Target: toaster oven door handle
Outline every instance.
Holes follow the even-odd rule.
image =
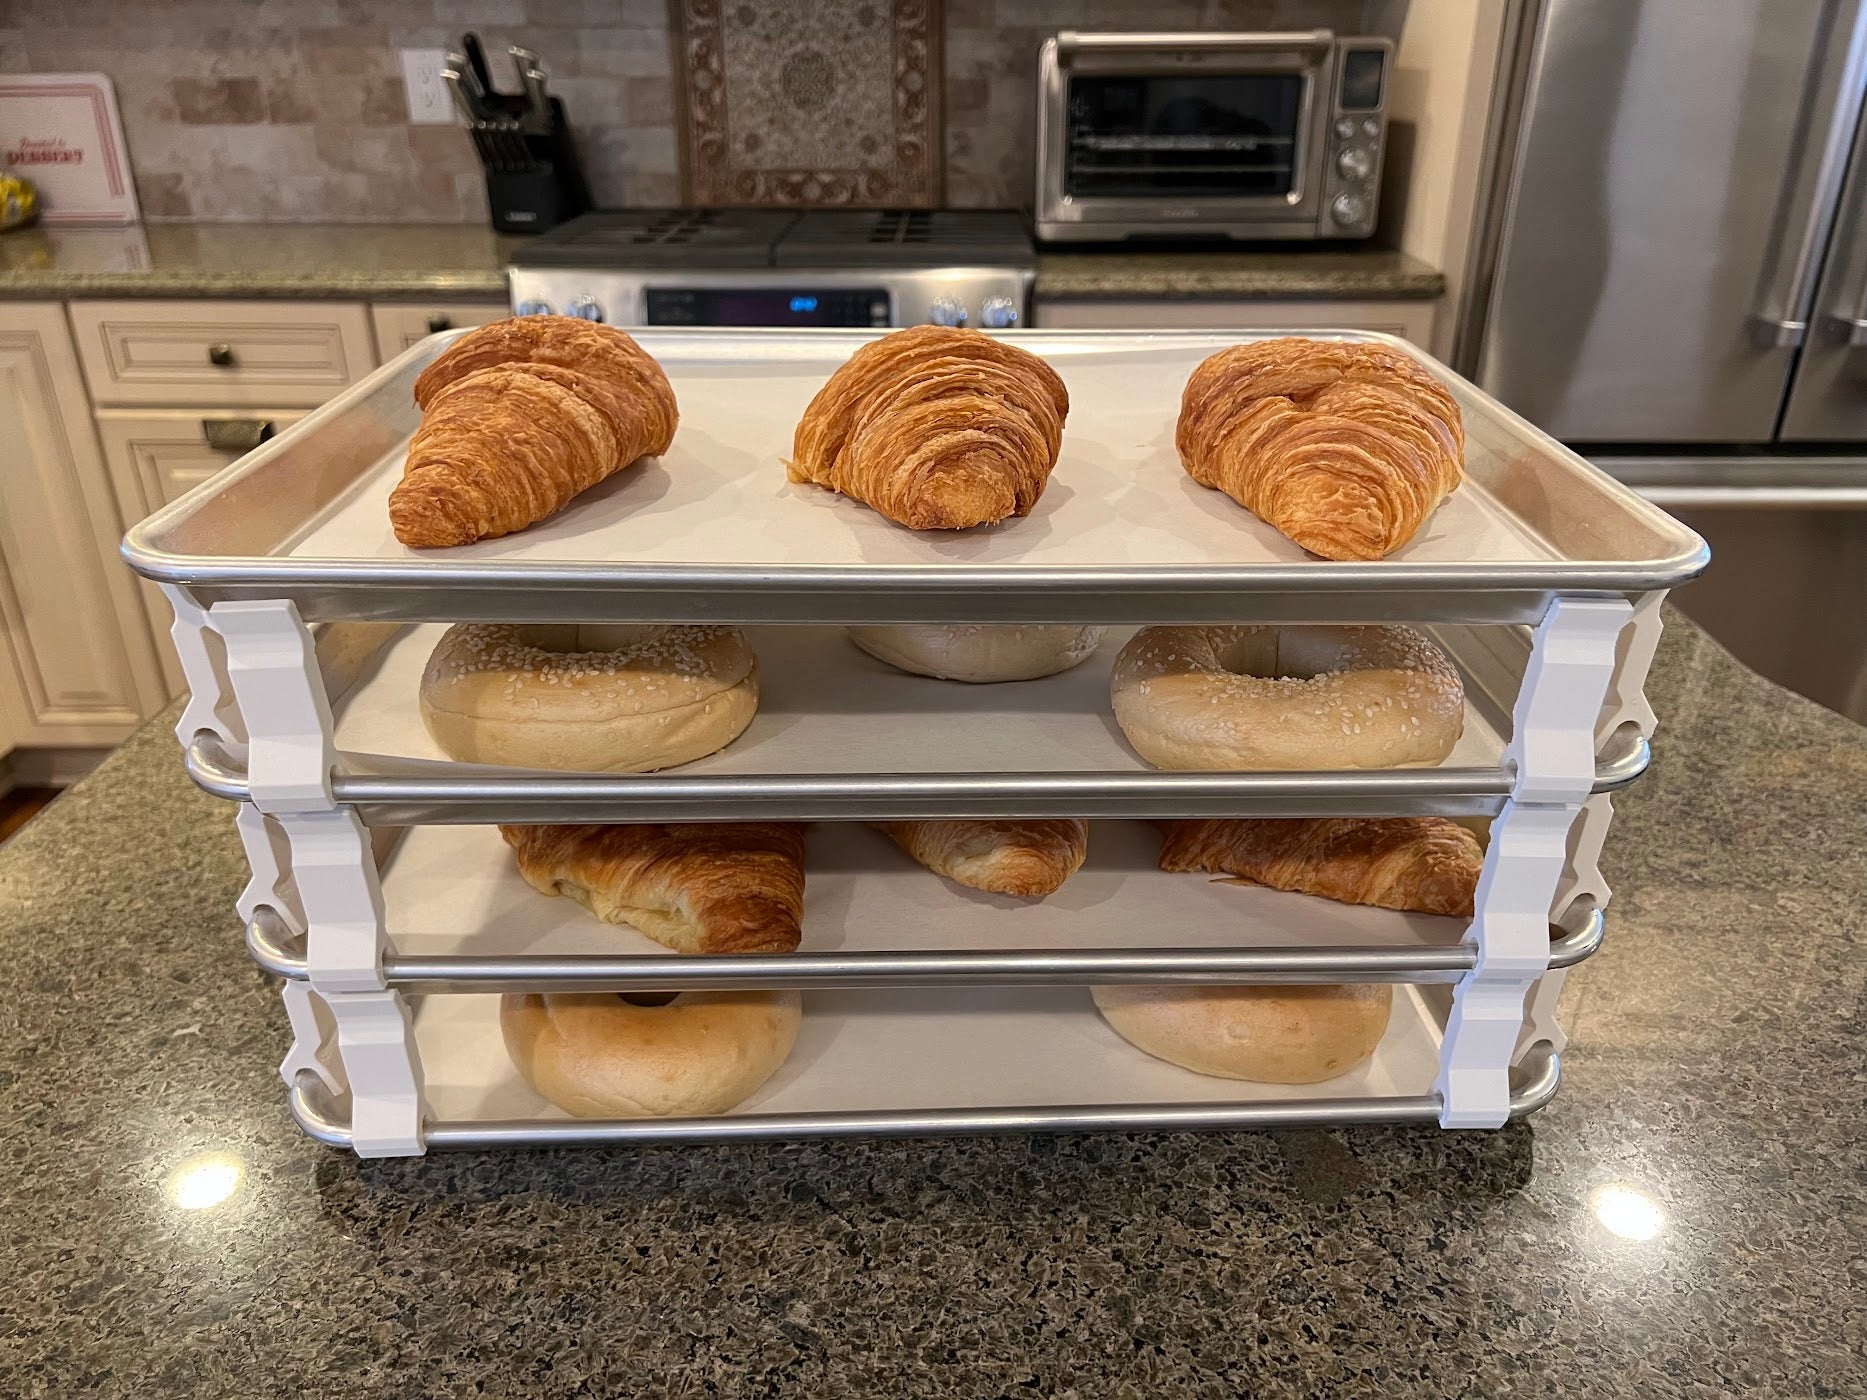
[[[1140,52],[1181,50],[1206,51],[1328,51],[1335,45],[1335,33],[1328,29],[1280,33],[1258,32],[1220,33],[1081,33],[1070,30],[1059,31],[1055,39],[1060,60],[1074,51],[1086,52],[1099,51]]]

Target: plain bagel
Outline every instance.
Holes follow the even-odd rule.
[[[448,629],[429,660],[419,689],[422,718],[435,743],[457,761],[579,771],[647,772],[692,761],[722,749],[746,728],[758,707],[757,661],[737,627],[679,626],[461,624]]]
[[[1450,753],[1463,730],[1463,689],[1458,672],[1440,647],[1412,628],[1397,626],[1154,626],[1136,634],[1118,655],[1110,681],[1114,715],[1133,748],[1160,769],[1281,770],[1380,768],[1438,764]]]
[[[1387,1030],[1393,993],[1390,984],[1312,985],[1096,986],[1091,989],[1099,1012],[1119,1035],[1150,1055],[1202,1074],[1264,1083],[1307,1084],[1338,1077],[1369,1059]]]
[[[1107,629],[1099,626],[1053,625],[923,625],[854,626],[848,629],[851,640],[864,651],[891,666],[909,673],[974,684],[1036,679],[1076,667],[1096,650]]]
[[[537,1093],[574,1116],[607,1118],[706,1116],[727,1112],[755,1091],[783,1064],[795,1043],[801,1019],[801,995],[794,991],[687,992],[630,996],[611,993],[506,994],[501,1001],[502,1035],[516,1069]]]

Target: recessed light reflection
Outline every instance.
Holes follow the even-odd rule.
[[[209,1152],[187,1159],[172,1172],[165,1183],[165,1191],[174,1204],[185,1210],[210,1209],[225,1202],[237,1191],[245,1176],[245,1163],[239,1158],[226,1152]]]
[[[1613,1234],[1627,1240],[1642,1242],[1655,1238],[1665,1226],[1665,1216],[1658,1203],[1646,1194],[1632,1187],[1617,1184],[1601,1188],[1593,1194],[1592,1207],[1599,1222]]]

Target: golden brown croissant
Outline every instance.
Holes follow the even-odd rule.
[[[426,411],[443,389],[472,374],[502,366],[543,364],[576,371],[593,381],[585,391],[607,401],[618,420],[645,413],[650,421],[645,455],[661,455],[671,444],[678,417],[673,392],[659,364],[628,334],[612,326],[568,316],[531,315],[492,322],[464,334],[420,374],[413,388],[417,405]]]
[[[1438,379],[1406,354],[1378,345],[1279,338],[1239,344],[1210,356],[1193,373],[1184,390],[1175,443],[1185,469],[1200,484],[1221,490],[1307,550],[1335,561],[1379,559],[1405,544],[1462,477],[1464,430],[1459,407]]]
[[[1200,871],[1230,875],[1248,883],[1350,903],[1470,918],[1484,855],[1477,838],[1467,829],[1440,817],[1399,818],[1249,819],[1199,819],[1158,822],[1165,837],[1159,864],[1164,872]]]
[[[482,327],[459,340],[416,380],[416,398],[426,411],[388,509],[397,540],[412,547],[449,546],[512,533],[550,515],[585,490],[642,457],[667,450],[678,416],[672,391],[659,367],[623,332],[570,317],[526,317]]]
[[[533,887],[547,894],[568,894],[605,922],[630,924],[678,953],[789,953],[799,946],[804,889],[804,829],[801,823],[737,823],[501,826],[501,834],[516,854],[520,872]]]
[[[1041,496],[1058,454],[1069,395],[1059,375],[1037,356],[976,331],[927,325],[897,332],[865,345],[836,371],[808,405],[796,429],[788,477],[848,495],[913,529],[959,529],[1028,514]]]
[[[1036,897],[1051,894],[1084,862],[1087,848],[1087,824],[1077,819],[1053,820],[973,820],[876,822],[875,826],[896,841],[911,857],[932,871],[971,888],[1017,897]]]

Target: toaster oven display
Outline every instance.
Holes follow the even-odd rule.
[[[1347,111],[1375,110],[1381,105],[1385,54],[1380,50],[1361,49],[1349,51],[1345,57],[1342,73],[1340,107]]]
[[[1075,76],[1069,82],[1065,190],[1072,197],[1114,196],[1221,197],[1284,195],[1292,191],[1304,78],[1286,74],[1232,74],[1208,76]]]

